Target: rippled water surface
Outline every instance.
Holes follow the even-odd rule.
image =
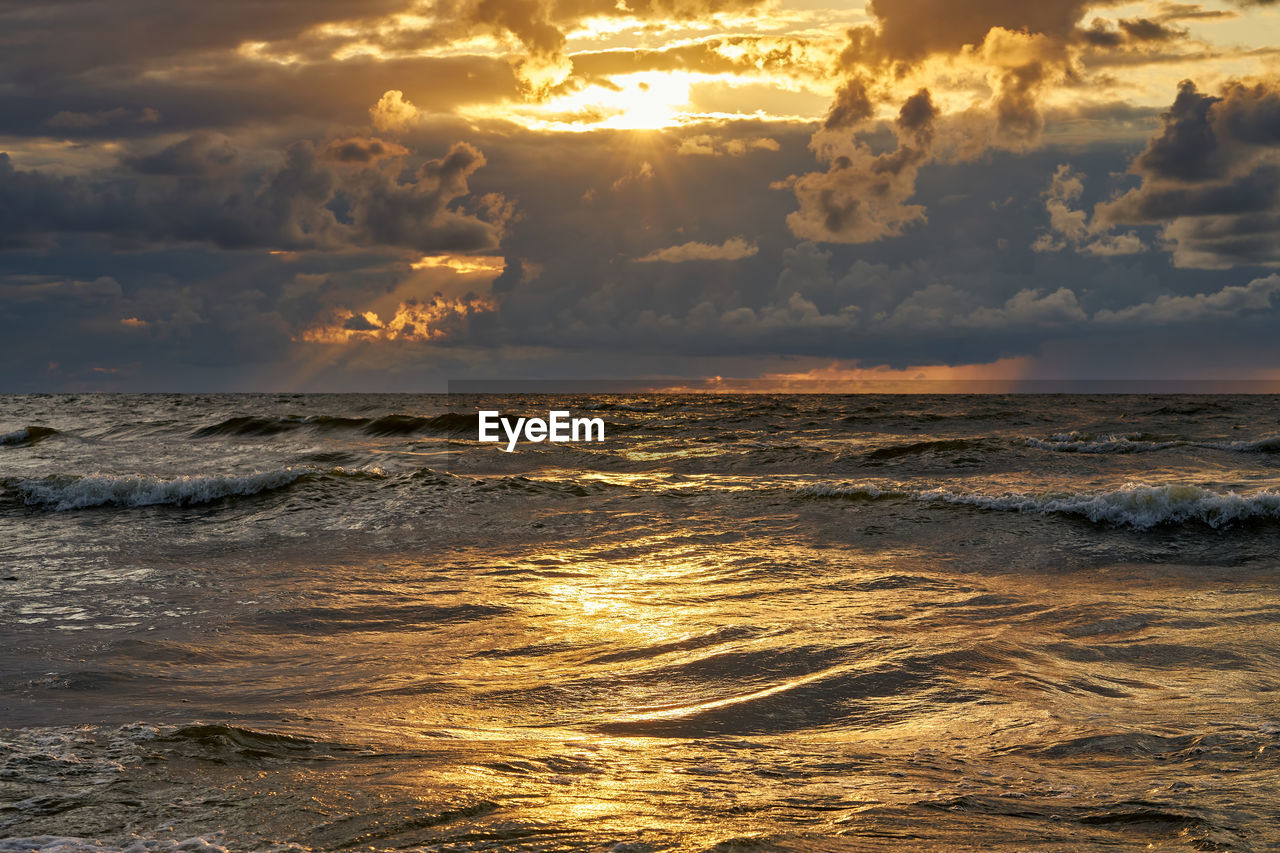
[[[1261,396],[196,396],[0,397],[0,850],[877,850],[1280,850],[1280,398]],[[530,416],[561,408],[607,420],[605,443],[523,445],[513,454],[475,441],[477,408]]]

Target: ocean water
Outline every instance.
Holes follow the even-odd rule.
[[[675,850],[1278,850],[1280,845],[1280,399],[1268,396],[623,396],[11,396],[0,399],[0,851]],[[530,416],[558,407],[607,420],[605,443],[523,446],[511,455],[475,440],[477,407]]]

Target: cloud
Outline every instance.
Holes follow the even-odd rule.
[[[781,148],[777,140],[767,137],[719,139],[709,134],[697,134],[683,138],[675,150],[678,155],[705,156],[729,156],[740,157],[757,150],[777,151]]]
[[[980,308],[954,319],[952,325],[965,328],[1004,328],[1014,326],[1057,326],[1086,321],[1087,316],[1080,306],[1075,293],[1065,286],[1051,293],[1041,296],[1041,291],[1029,289],[1020,291],[1008,300],[999,308]]]
[[[654,169],[651,162],[644,160],[636,168],[625,173],[611,184],[611,188],[614,192],[618,192],[633,184],[651,181],[654,176]]]
[[[1093,255],[1107,257],[1137,254],[1146,251],[1147,247],[1136,233],[1128,232],[1123,234],[1103,234],[1084,246],[1084,251]]]
[[[681,263],[691,261],[732,261],[755,256],[759,250],[756,244],[740,236],[730,238],[720,245],[697,242],[690,242],[657,250],[634,260],[641,263],[659,262],[668,263]]]
[[[1105,324],[1131,324],[1162,325],[1233,317],[1246,313],[1270,310],[1273,306],[1273,297],[1280,289],[1280,274],[1256,279],[1244,286],[1228,286],[1217,292],[1190,296],[1161,295],[1154,300],[1118,310],[1101,310],[1094,315],[1094,322]]]
[[[290,145],[277,164],[264,172],[246,166],[232,171],[234,153],[214,140],[194,136],[151,155],[129,156],[124,161],[135,175],[60,176],[15,168],[8,154],[0,152],[0,233],[10,248],[56,244],[69,235],[96,235],[120,243],[144,246],[202,243],[224,248],[333,251],[363,247],[381,247],[427,253],[442,251],[479,251],[495,248],[513,211],[504,198],[491,194],[477,200],[481,213],[468,213],[455,205],[469,193],[467,179],[486,162],[478,149],[464,142],[456,143],[442,159],[424,161],[408,181],[376,168],[376,161],[327,164],[307,140]],[[389,146],[366,140],[356,147],[368,154],[374,147],[390,154]]]
[[[1121,29],[1131,39],[1139,41],[1154,41],[1163,42],[1185,37],[1189,34],[1185,29],[1174,27],[1149,18],[1132,18],[1130,19],[1120,19],[1119,24]]]
[[[891,153],[875,154],[866,143],[840,138],[837,131],[820,131],[814,138],[820,157],[829,163],[828,172],[795,176],[777,186],[793,188],[800,208],[786,218],[792,234],[804,239],[828,242],[863,243],[901,234],[906,227],[925,218],[923,206],[906,204],[914,193],[916,177],[920,166],[929,158],[933,140],[933,124],[937,114],[928,90],[922,89],[902,103],[895,127],[898,145]]]
[[[958,53],[963,47],[982,45],[993,28],[1045,35],[1060,41],[1068,40],[1088,4],[1088,0],[1047,0],[1031,3],[1014,0],[871,0],[867,8],[877,20],[878,28],[867,46],[894,60],[916,61],[932,54]]]
[[[933,62],[943,75],[954,76],[956,66],[983,72],[990,96],[985,108],[972,108],[952,118],[949,144],[954,156],[973,158],[990,146],[1022,152],[1038,146],[1045,123],[1039,105],[1042,91],[1055,80],[1070,80],[1076,73],[1071,63],[1078,25],[1088,0],[1050,0],[1034,3],[1005,0],[872,0],[867,7],[875,23],[851,28],[841,60],[845,78],[812,145],[829,170],[792,178],[787,185],[794,189],[800,209],[787,218],[792,234],[811,240],[862,243],[900,236],[909,225],[926,220],[924,206],[908,203],[914,194],[918,170],[938,155],[933,136],[942,116],[926,86],[902,104],[897,121],[898,150],[875,156],[856,136],[894,94],[896,78],[926,75],[921,69]],[[911,110],[920,110],[919,131],[912,126]],[[836,138],[851,130],[854,135],[842,145]]]
[[[90,113],[67,111],[59,111],[46,121],[45,125],[51,128],[72,129],[81,129],[105,126],[129,115],[131,111],[119,107],[111,109],[105,109]]]
[[[413,181],[403,182],[385,172],[367,169],[361,171],[351,197],[354,239],[359,244],[409,247],[424,253],[436,251],[475,251],[495,248],[502,228],[510,214],[508,210],[486,220],[451,208],[449,204],[468,193],[468,178],[487,163],[482,153],[469,143],[461,142],[454,145],[443,159],[426,161],[417,171]]]
[[[1049,230],[1038,237],[1031,245],[1032,250],[1040,253],[1059,252],[1069,248],[1100,256],[1113,256],[1140,253],[1146,248],[1141,239],[1133,232],[1120,235],[1110,234],[1104,229],[1100,231],[1097,222],[1089,223],[1087,211],[1073,207],[1083,194],[1085,176],[1072,170],[1069,164],[1060,164],[1044,194],[1046,209],[1049,215]]]
[[[856,127],[874,115],[875,107],[868,90],[868,80],[862,76],[854,76],[846,80],[836,91],[835,99],[830,107],[823,126],[828,130],[837,130]]]
[[[413,341],[420,342],[437,341],[457,332],[471,315],[492,311],[495,305],[491,300],[473,296],[451,299],[437,294],[428,301],[413,300],[400,303],[393,314],[384,322],[374,310],[358,314],[347,308],[337,308],[328,322],[305,329],[298,338],[304,343],[345,344],[376,341]]]
[[[1095,207],[1094,218],[1100,227],[1121,224],[1165,224],[1162,236],[1171,249],[1176,266],[1222,268],[1237,264],[1272,265],[1280,262],[1280,157],[1280,90],[1273,81],[1229,84],[1220,97],[1202,94],[1192,81],[1183,81],[1171,109],[1162,115],[1163,127],[1131,164],[1131,171],[1143,179],[1140,186]]]
[[[408,149],[398,144],[386,142],[375,137],[350,137],[339,139],[334,139],[325,144],[320,153],[321,159],[339,163],[352,164],[371,164],[387,158],[403,157],[409,153]]]
[[[194,134],[150,153],[138,153],[125,156],[122,162],[134,171],[145,175],[194,176],[206,176],[225,169],[235,161],[237,153],[228,140],[220,136],[203,132]]]
[[[402,132],[406,130],[420,118],[420,112],[414,105],[405,99],[402,90],[387,90],[370,110],[370,116],[375,128],[385,132]]]

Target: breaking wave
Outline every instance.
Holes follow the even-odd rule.
[[[1185,447],[1191,447],[1236,452],[1259,453],[1280,453],[1280,436],[1270,436],[1254,441],[1214,442],[1192,441],[1181,439],[1167,439],[1143,433],[1096,435],[1074,431],[1051,435],[1047,439],[1029,438],[1025,440],[1026,446],[1055,452],[1089,454],[1124,453],[1138,453]]]
[[[1280,492],[1262,491],[1247,496],[1231,492],[1223,494],[1188,485],[1148,485],[1131,483],[1113,491],[1056,496],[1031,496],[1015,493],[1001,495],[959,494],[940,489],[921,492],[917,499],[973,506],[978,508],[1041,514],[1058,513],[1084,517],[1093,522],[1144,530],[1161,525],[1199,523],[1218,528],[1253,519],[1280,518]]]
[[[817,483],[796,488],[796,496],[840,498],[870,501],[892,498],[970,506],[980,509],[1035,514],[1061,514],[1081,517],[1095,523],[1144,530],[1166,525],[1201,524],[1216,529],[1251,520],[1280,518],[1280,492],[1263,490],[1252,494],[1219,493],[1189,485],[1152,485],[1130,483],[1111,491],[1057,495],[1033,495],[1011,492],[998,495],[954,492],[942,488],[919,491],[899,491],[867,483],[835,484]]]
[[[14,480],[9,483],[27,505],[62,511],[108,506],[137,507],[160,505],[187,506],[208,503],[230,497],[243,497],[285,488],[306,477],[324,473],[335,475],[377,476],[376,472],[354,472],[338,469],[322,472],[314,468],[288,467],[245,475],[211,475],[164,478],[147,475],[122,476],[98,474],[75,477],[60,476]]]
[[[398,414],[387,415],[367,422],[363,430],[368,434],[381,436],[407,434],[422,432],[453,433],[478,430],[479,416],[474,413],[463,413],[447,412],[433,417],[414,416]]]
[[[58,430],[49,427],[37,426],[27,426],[16,431],[0,434],[0,446],[30,446],[59,433]]]
[[[824,498],[840,498],[854,500],[872,501],[885,498],[897,498],[910,497],[910,493],[889,489],[885,489],[872,484],[862,483],[841,484],[819,483],[813,483],[795,488],[795,494],[801,497]]]
[[[1186,446],[1188,442],[1180,440],[1162,440],[1157,437],[1142,433],[1096,435],[1084,432],[1072,431],[1073,432],[1053,434],[1046,439],[1028,438],[1025,442],[1026,446],[1056,452],[1089,454],[1149,452],[1176,447]]]
[[[1217,443],[1207,443],[1196,445],[1215,449],[1242,452],[1265,453],[1280,453],[1280,436],[1270,436],[1254,441],[1244,441]]]

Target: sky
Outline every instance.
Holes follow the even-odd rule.
[[[1280,1],[1078,0],[576,0],[0,0],[0,391],[438,391],[457,380],[614,379],[653,381],[654,387],[713,388],[738,380],[769,388],[833,390],[863,380],[1193,379],[1280,380]]]

